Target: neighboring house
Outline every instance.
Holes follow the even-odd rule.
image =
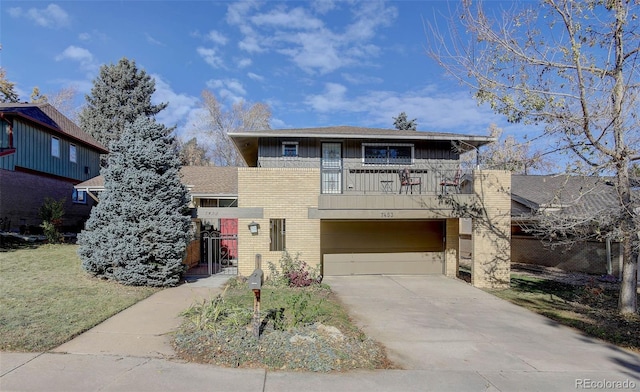
[[[190,166],[183,166],[181,170],[182,182],[189,190],[191,211],[194,233],[196,241],[190,247],[187,263],[192,269],[192,274],[211,274],[219,271],[219,266],[223,261],[230,265],[236,264],[238,250],[237,237],[237,218],[240,211],[237,207],[238,191],[238,167]],[[97,176],[74,187],[77,191],[86,193],[95,200],[99,200],[100,194],[104,189],[104,176]]]
[[[239,273],[247,276],[253,271],[257,254],[261,256],[262,268],[266,270],[266,262],[277,263],[284,250],[299,256],[312,266],[320,265],[323,275],[390,274],[443,274],[456,277],[459,258],[459,220],[449,205],[443,204],[439,194],[445,192],[457,193],[450,197],[464,205],[481,201],[491,219],[490,226],[474,225],[472,265],[472,281],[474,285],[484,287],[505,286],[509,281],[510,174],[503,171],[478,171],[473,173],[473,188],[468,194],[459,193],[459,150],[452,149],[452,143],[469,148],[477,148],[494,140],[490,137],[442,133],[349,127],[319,128],[234,132],[229,134],[249,167],[238,169],[238,209],[258,209],[257,213],[239,219]]]
[[[108,153],[106,148],[49,104],[38,104],[2,103],[0,107],[0,180],[0,231],[39,231],[41,222],[38,213],[46,196],[57,200],[66,199],[62,230],[77,232],[82,228],[90,212],[92,201],[85,193],[74,191],[74,185],[96,176],[99,171],[100,154]]]
[[[622,263],[620,244],[594,240],[576,244],[571,247],[560,245],[552,248],[527,232],[524,228],[536,226],[536,214],[556,214],[572,218],[590,216],[605,216],[618,207],[617,196],[614,185],[605,178],[562,175],[512,175],[512,262],[557,267],[568,271],[585,272],[595,274],[603,274],[610,273],[618,277]]]

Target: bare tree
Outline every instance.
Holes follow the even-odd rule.
[[[271,112],[267,105],[260,103],[250,105],[243,101],[235,103],[227,110],[210,91],[204,90],[202,94],[203,106],[206,110],[206,115],[196,131],[197,135],[206,141],[207,154],[215,166],[245,166],[244,160],[239,154],[233,143],[227,135],[232,131],[240,131],[270,129]]]
[[[45,95],[41,94],[39,87],[35,86],[32,90],[32,92],[30,98],[30,102],[33,103],[44,103],[48,102],[48,97]]]
[[[73,122],[78,123],[80,113],[82,108],[74,103],[78,93],[76,87],[70,86],[57,91],[52,94],[48,97],[48,102]]]
[[[573,159],[584,162],[589,174],[613,174],[617,203],[614,217],[623,248],[623,279],[620,292],[619,312],[634,314],[637,310],[637,276],[639,243],[638,206],[631,193],[629,167],[632,161],[639,160],[640,134],[638,130],[638,97],[640,62],[640,25],[636,23],[640,6],[633,0],[586,1],[568,0],[542,0],[539,5],[525,2],[513,3],[511,10],[498,10],[494,7],[495,14],[487,13],[482,2],[465,1],[447,27],[448,34],[441,33],[434,21],[429,30],[429,54],[453,76],[473,90],[477,101],[490,104],[494,111],[506,116],[509,121],[545,125],[544,132],[556,142],[559,150],[570,154]]]
[[[546,172],[553,170],[554,164],[546,158],[542,152],[532,150],[530,142],[518,142],[513,135],[508,135],[501,140],[500,139],[503,134],[503,129],[499,128],[496,124],[490,124],[489,129],[489,136],[496,139],[496,142],[489,144],[480,151],[473,149],[461,156],[463,166],[468,167],[472,167],[478,164],[484,168],[498,170],[505,170],[510,171],[514,174],[529,174],[533,171]]]
[[[15,83],[12,82],[6,79],[6,72],[4,68],[0,67],[0,102],[5,103],[15,103],[19,102],[19,98],[17,93],[15,91]]]
[[[181,140],[177,139],[177,146],[181,163],[184,166],[207,166],[211,165],[211,161],[207,158],[206,153],[206,149],[198,143],[197,139],[194,137],[189,140],[190,141],[185,142]]]
[[[73,87],[66,87],[54,93],[50,98],[48,94],[42,94],[38,86],[35,86],[32,90],[30,99],[32,103],[49,103],[68,118],[77,123],[80,108],[74,104],[75,97],[78,95],[77,90]]]

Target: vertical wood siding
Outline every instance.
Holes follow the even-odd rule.
[[[14,171],[16,166],[53,175],[69,178],[80,181],[85,181],[99,174],[99,153],[88,148],[82,144],[65,139],[63,135],[53,135],[16,119],[13,123],[14,131],[14,144],[17,153],[0,158],[0,168]],[[51,143],[52,137],[57,137],[60,142],[60,157],[54,157],[51,153]],[[70,144],[76,145],[76,163],[70,161]],[[89,168],[89,172],[85,174],[85,167]]]

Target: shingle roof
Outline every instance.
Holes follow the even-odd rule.
[[[192,194],[201,194],[238,195],[238,167],[232,167],[198,166],[184,166],[180,169],[183,176],[183,184],[194,187],[191,189]]]
[[[73,122],[48,103],[33,104],[27,103],[0,103],[0,112],[4,116],[11,115],[16,116],[33,121],[42,125],[55,133],[60,134],[91,147],[102,153],[108,153],[107,148],[100,143],[94,138],[85,132]]]
[[[326,137],[337,136],[345,138],[370,138],[374,137],[389,138],[419,139],[430,140],[468,140],[482,142],[481,145],[495,140],[487,136],[477,136],[451,133],[431,132],[412,130],[404,130],[390,129],[372,128],[349,126],[334,126],[329,127],[304,128],[250,131],[243,131],[229,132],[230,136],[279,137],[286,137],[290,136],[303,137]]]
[[[182,179],[182,183],[190,187],[190,191],[192,195],[202,195],[237,196],[238,192],[237,183],[237,179],[238,167],[194,166],[183,166],[181,169]],[[104,177],[100,175],[74,186],[79,189],[87,189],[100,190],[104,185]]]
[[[609,210],[617,207],[617,196],[615,188],[610,181],[610,178],[581,176],[555,175],[536,176],[532,175],[512,175],[512,199],[516,202],[529,208],[534,211],[546,208],[560,208],[563,214],[569,214],[575,216],[581,216]],[[522,213],[524,209],[518,208],[511,212],[513,216]]]

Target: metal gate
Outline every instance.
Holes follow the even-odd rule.
[[[199,264],[188,271],[186,275],[195,276],[208,276],[216,274],[220,274],[237,275],[237,270],[238,252],[237,219],[219,219],[217,227],[213,227],[208,230],[201,231],[201,251]]]

